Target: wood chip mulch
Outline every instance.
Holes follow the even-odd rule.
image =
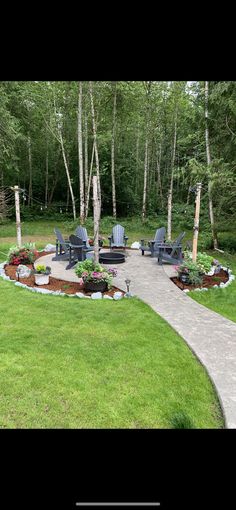
[[[205,275],[203,277],[203,281],[202,285],[183,284],[177,277],[174,277],[170,278],[173,282],[176,285],[182,290],[188,289],[189,290],[193,290],[196,288],[210,288],[214,286],[215,285],[219,286],[221,282],[225,283],[229,280],[229,276],[227,272],[225,270],[221,269],[219,273],[213,276],[209,276]]]
[[[56,279],[50,276],[48,285],[41,285],[37,286],[35,283],[34,275],[29,276],[31,277],[25,278],[20,278],[20,282],[30,287],[37,287],[46,289],[54,291],[60,291],[66,294],[74,294],[80,292],[89,297],[93,292],[85,292],[83,289],[84,285],[79,283]],[[17,276],[16,271],[17,266],[13,265],[5,265],[4,270],[7,276],[8,276],[13,280],[17,280]],[[104,296],[106,294],[113,297],[114,293],[118,291],[124,295],[124,292],[120,289],[114,286],[111,289],[103,293]],[[39,258],[50,253],[47,252],[40,252]],[[31,269],[33,269],[33,264],[24,264]]]

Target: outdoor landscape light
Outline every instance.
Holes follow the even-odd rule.
[[[129,295],[129,286],[131,282],[131,280],[127,278],[126,280],[125,278],[125,282],[127,287],[127,292]]]

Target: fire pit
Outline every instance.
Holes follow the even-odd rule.
[[[99,262],[106,264],[117,264],[125,262],[125,254],[117,252],[104,252],[106,253],[101,253],[99,256]]]

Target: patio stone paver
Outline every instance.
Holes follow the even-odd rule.
[[[114,285],[126,291],[125,277],[131,279],[130,291],[149,305],[173,327],[186,342],[205,367],[214,384],[218,394],[224,414],[227,428],[236,428],[236,323],[233,322],[195,302],[170,281],[169,275],[174,274],[173,267],[168,265],[159,266],[156,260],[147,255],[141,256],[140,251],[132,250],[127,250],[126,262],[115,266],[118,270],[118,275],[114,280]],[[73,270],[65,271],[66,262],[51,262],[52,255],[48,255],[42,258],[42,263],[52,266],[52,276],[70,281],[78,281]],[[222,292],[218,289],[214,292]]]

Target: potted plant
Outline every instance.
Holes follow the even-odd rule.
[[[176,268],[178,273],[178,277],[181,282],[184,283],[190,284],[197,285],[202,283],[202,277],[204,273],[201,267],[196,263],[191,260],[185,260],[181,265]]]
[[[51,273],[51,269],[49,266],[41,265],[37,265],[33,271],[34,276],[36,285],[45,285],[49,283],[49,276]]]
[[[112,268],[108,269],[104,269],[101,264],[97,263],[90,259],[86,259],[85,261],[78,263],[75,269],[75,273],[76,273],[78,277],[82,278],[84,285],[84,290],[89,291],[99,291],[104,292],[109,289],[112,285],[112,277],[116,276],[117,270]]]

